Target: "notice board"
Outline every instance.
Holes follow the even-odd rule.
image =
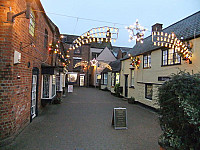
[[[125,108],[114,108],[113,110],[113,114],[112,125],[113,125],[115,129],[127,129],[127,109]]]

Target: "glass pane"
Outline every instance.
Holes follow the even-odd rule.
[[[166,50],[164,51],[163,52],[163,63],[161,64],[166,65],[167,65],[167,50]]]
[[[168,52],[168,65],[173,64],[173,60],[174,50],[173,49],[169,49]]]
[[[153,91],[153,85],[151,84],[146,84],[146,98],[151,99],[152,99]]]
[[[52,75],[52,96],[51,94],[52,97],[55,96],[56,92],[56,75]]]
[[[49,82],[50,76],[48,75],[43,75],[43,98],[49,98]]]
[[[116,73],[116,84],[119,84],[119,77],[120,79],[119,73]]]

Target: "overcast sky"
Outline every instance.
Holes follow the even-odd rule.
[[[61,33],[64,34],[71,34],[80,35],[86,32],[92,28],[104,26],[114,26],[119,28],[119,38],[115,43],[111,43],[115,46],[133,47],[135,44],[135,42],[128,42],[129,34],[125,28],[125,26],[128,26],[132,24],[138,19],[141,25],[149,30],[145,33],[145,37],[150,35],[151,31],[151,26],[156,23],[162,23],[164,28],[200,10],[200,0],[137,0],[139,1],[133,0],[41,0],[44,8],[47,14],[54,23],[58,26]],[[105,21],[103,22],[92,21],[80,19],[68,17],[66,16],[70,16],[89,19]],[[106,22],[111,22],[113,23],[104,23]],[[113,24],[118,23],[120,24]]]

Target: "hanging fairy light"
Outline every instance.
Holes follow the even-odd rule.
[[[143,27],[138,23],[138,18],[135,23],[133,24],[135,25],[131,25],[128,27],[124,27],[128,30],[129,34],[129,42],[134,41],[132,40],[136,40],[138,42],[143,43],[143,42],[145,31],[146,31],[148,30]]]
[[[112,27],[104,26],[102,27],[92,28],[92,29],[84,33],[79,37],[73,41],[73,44],[71,48],[74,50],[75,49],[82,45],[94,42],[99,42],[101,39],[102,43],[104,41],[109,42],[113,41],[115,42],[118,37],[119,29],[115,27]]]
[[[172,32],[171,34],[166,33],[158,31],[154,31],[152,34],[152,42],[153,42],[155,46],[165,46],[167,48],[173,48],[173,49],[175,48],[180,56],[185,60],[189,60],[189,63],[192,63],[190,59],[191,59],[192,55],[191,48],[192,48],[192,44],[184,43],[176,37],[175,33]]]

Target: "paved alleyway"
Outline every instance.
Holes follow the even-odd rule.
[[[63,103],[58,105],[50,105],[46,107],[40,116],[33,120],[33,121],[16,139],[8,149],[15,150],[75,150],[76,148],[80,150],[158,150],[159,148],[157,142],[158,137],[161,133],[156,114],[137,105],[131,105],[119,98],[113,96],[108,92],[102,91],[92,88],[75,88],[74,93],[70,93],[63,99]],[[112,111],[114,107],[127,107],[128,117],[128,130],[115,130],[111,125],[112,115]]]

